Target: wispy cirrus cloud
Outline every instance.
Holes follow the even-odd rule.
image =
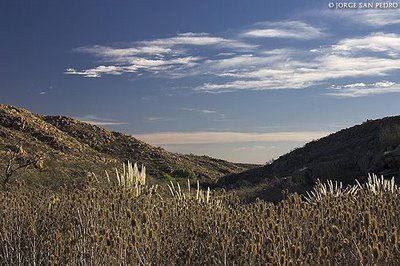
[[[329,80],[334,80],[342,78],[369,77],[378,77],[387,75],[392,72],[400,69],[400,58],[399,53],[400,35],[392,33],[374,33],[363,37],[353,38],[347,38],[332,45],[316,49],[304,50],[297,49],[287,50],[278,50],[273,53],[257,54],[254,58],[254,62],[259,62],[258,67],[248,68],[246,61],[236,60],[230,59],[231,63],[224,68],[220,68],[220,72],[215,72],[216,75],[225,76],[228,78],[218,82],[208,82],[196,88],[200,91],[215,92],[221,92],[237,90],[263,90],[286,89],[302,89],[321,84]]]
[[[194,144],[217,143],[253,142],[272,142],[287,141],[291,142],[308,141],[321,138],[331,133],[329,132],[314,131],[306,132],[284,132],[262,133],[236,132],[165,132],[145,134],[135,134],[134,136],[137,138],[156,145],[163,144]]]
[[[255,24],[255,26],[241,34],[245,37],[258,38],[279,38],[304,40],[308,40],[320,38],[327,35],[320,29],[316,27],[310,25],[302,21],[282,21],[278,22],[264,22]]]
[[[180,108],[181,111],[191,112],[203,114],[210,115],[214,115],[218,117],[220,119],[224,119],[226,118],[226,114],[220,112],[215,110],[202,109],[194,108]]]
[[[245,152],[251,152],[263,150],[272,149],[276,148],[276,146],[272,146],[258,145],[252,145],[248,146],[241,146],[234,149],[234,151]]]
[[[214,114],[218,113],[217,111],[204,109],[188,108],[181,108],[180,110],[192,112],[197,112],[205,114]]]
[[[216,50],[224,49],[249,50],[256,48],[257,45],[245,43],[239,40],[229,39],[212,35],[205,33],[184,33],[171,37],[138,42],[120,47],[95,45],[87,47],[79,47],[73,50],[76,52],[92,55],[100,61],[102,65],[91,68],[80,70],[73,68],[67,68],[64,74],[75,75],[80,75],[91,78],[96,77],[100,77],[105,74],[112,75],[120,75],[124,73],[135,73],[148,72],[154,74],[170,72],[180,68],[189,69],[199,64],[204,59],[200,56],[192,55],[194,49],[198,47],[211,47]]]
[[[367,84],[362,82],[344,85],[332,85],[329,92],[325,94],[328,95],[337,97],[342,98],[351,98],[368,96],[382,94],[397,92],[398,94],[400,91],[400,83],[385,81],[380,82],[372,83]]]
[[[244,49],[251,49],[256,47],[256,45],[246,43],[239,40],[226,38],[217,36],[213,36],[207,33],[195,33],[190,32],[186,33],[179,34],[174,37],[157,39],[140,43],[146,46],[150,45],[151,46],[172,47],[193,45],[196,46],[208,46],[212,45],[226,47]]]
[[[244,40],[242,36],[254,37],[292,38],[297,39],[310,39],[325,36],[321,30],[301,21],[285,21],[281,22],[269,22],[257,23],[243,32],[239,32],[231,38],[216,36],[206,33],[182,33],[172,37],[154,39],[117,46],[96,45],[76,48],[72,51],[79,53],[91,55],[96,58],[100,65],[85,69],[67,68],[64,73],[70,75],[79,75],[90,78],[96,78],[105,75],[120,75],[128,73],[140,74],[144,72],[155,74],[167,74],[171,77],[184,77],[189,75],[210,74],[213,68],[223,68],[230,64],[235,64],[235,61],[247,62],[247,65],[260,63],[275,59],[271,55],[263,60],[258,57],[254,57],[251,53],[260,48],[258,44]],[[214,58],[223,56],[219,60]]]
[[[400,24],[400,13],[398,9],[375,9],[367,10],[364,9],[360,10],[347,10],[344,13],[343,10],[336,10],[334,11],[330,10],[324,13],[325,15],[337,17],[347,20],[353,23],[367,25],[375,28],[382,27],[390,25],[395,25]]]
[[[341,79],[348,78],[359,79],[364,77],[373,78],[380,80],[400,70],[400,33],[376,32],[361,36],[342,38],[333,43],[315,47],[305,46],[288,46],[269,48],[259,42],[259,38],[288,38],[298,41],[316,39],[329,36],[324,30],[302,21],[290,21],[286,21],[256,23],[244,30],[236,31],[230,38],[212,35],[207,33],[184,33],[169,37],[137,42],[120,46],[101,46],[97,45],[75,48],[76,52],[92,55],[96,60],[97,66],[80,70],[73,68],[68,68],[65,73],[72,75],[80,75],[86,77],[100,77],[104,75],[120,75],[130,73],[136,76],[140,76],[145,74],[167,78],[194,78],[194,89],[199,92],[217,93],[241,90],[262,90],[303,89],[315,86],[325,86],[330,83],[336,83]],[[393,25],[396,21],[395,15],[390,17]],[[199,83],[206,78],[207,82]],[[382,15],[368,15],[377,17]]]
[[[89,77],[91,78],[95,77],[99,77],[104,74],[113,75],[120,75],[124,72],[126,72],[123,67],[113,66],[105,66],[101,65],[94,68],[81,70],[80,71],[75,69],[76,68],[67,68],[65,72],[63,73],[70,75],[81,75],[85,77]]]
[[[337,44],[332,47],[334,52],[351,52],[351,53],[364,51],[381,52],[394,57],[398,57],[400,53],[400,34],[377,32],[379,33],[373,33],[369,35],[363,37],[357,38],[347,38],[341,41]]]
[[[175,118],[159,116],[148,116],[150,117],[145,117],[144,120],[146,122],[167,122],[176,120]]]
[[[87,115],[76,117],[75,118],[84,122],[95,125],[104,126],[122,125],[126,125],[127,123],[119,121],[113,119],[103,118],[98,116],[92,115],[88,114],[90,115]]]

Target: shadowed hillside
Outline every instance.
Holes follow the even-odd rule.
[[[363,124],[354,126],[309,143],[302,147],[280,157],[270,164],[248,170],[241,173],[224,177],[219,182],[219,186],[226,188],[239,188],[244,193],[253,197],[259,196],[266,199],[276,200],[281,198],[281,190],[286,188],[292,191],[302,192],[312,186],[317,179],[325,180],[329,179],[338,180],[344,183],[353,183],[355,179],[364,180],[369,173],[375,173],[380,175],[400,177],[400,115],[376,120],[369,120]]]
[[[161,148],[153,146],[127,135],[109,131],[103,128],[63,116],[45,116],[37,115],[23,109],[5,105],[0,105],[0,156],[3,165],[6,158],[6,152],[14,144],[20,141],[28,153],[37,153],[44,154],[45,168],[39,173],[34,174],[39,177],[44,177],[50,181],[54,178],[58,179],[66,177],[70,178],[74,177],[85,176],[92,172],[103,174],[105,170],[111,170],[116,166],[120,166],[122,162],[128,160],[143,164],[147,167],[149,175],[156,178],[162,178],[165,173],[171,174],[174,170],[187,169],[193,171],[200,180],[207,182],[214,182],[221,176],[239,172],[248,169],[251,165],[233,163],[205,156],[183,155],[169,152]]]

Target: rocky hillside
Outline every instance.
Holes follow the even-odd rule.
[[[280,157],[270,164],[248,170],[241,173],[224,177],[220,180],[218,185],[225,188],[233,188],[253,197],[259,196],[266,199],[278,199],[282,196],[280,190],[285,189],[301,192],[309,188],[318,179],[323,180],[330,179],[337,180],[347,183],[353,183],[355,179],[362,181],[367,177],[368,173],[375,173],[389,177],[394,176],[400,179],[400,115],[376,120],[370,120],[360,125],[345,129],[318,140],[309,143],[302,147]]]
[[[161,148],[155,147],[125,134],[109,131],[103,128],[63,116],[43,116],[35,114],[23,109],[5,105],[0,105],[0,156],[2,167],[7,159],[6,151],[14,144],[20,141],[28,153],[44,155],[45,165],[44,169],[36,175],[46,177],[51,183],[52,179],[71,178],[86,175],[91,172],[102,174],[106,169],[111,170],[116,166],[121,166],[122,162],[129,160],[143,164],[147,167],[149,175],[155,178],[162,178],[165,173],[171,173],[175,170],[182,169],[191,169],[202,182],[214,182],[222,176],[240,172],[249,169],[251,165],[233,163],[204,156],[184,155],[169,152]]]

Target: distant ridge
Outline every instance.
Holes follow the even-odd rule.
[[[205,156],[185,155],[169,152],[163,149],[150,145],[131,136],[116,132],[112,132],[104,128],[64,116],[43,116],[35,114],[21,108],[0,104],[0,164],[4,164],[6,146],[21,140],[28,152],[45,154],[46,167],[44,171],[38,174],[49,179],[54,178],[58,179],[66,177],[70,178],[87,175],[91,172],[104,175],[104,170],[112,171],[116,166],[120,167],[123,162],[129,160],[146,165],[149,175],[156,179],[160,179],[166,174],[178,169],[191,169],[201,181],[214,183],[222,176],[243,171],[254,165],[233,163]]]
[[[390,177],[394,176],[398,181],[400,177],[400,115],[376,120],[369,120],[361,124],[337,132],[321,139],[308,143],[304,146],[282,156],[270,164],[250,169],[238,174],[229,175],[221,179],[218,183],[219,187],[238,189],[245,192],[246,196],[254,198],[258,196],[270,200],[277,200],[282,197],[281,190],[285,189],[301,192],[311,187],[317,179],[323,180],[330,179],[341,181],[345,183],[354,183],[355,179],[362,181],[367,177],[368,173],[373,173]]]

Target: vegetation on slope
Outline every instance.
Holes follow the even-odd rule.
[[[233,163],[204,156],[184,155],[169,152],[161,148],[155,147],[130,136],[115,132],[111,132],[103,128],[63,116],[40,116],[23,109],[0,104],[0,167],[4,167],[4,162],[7,162],[10,145],[20,143],[28,154],[43,154],[44,168],[39,172],[32,173],[28,171],[24,174],[34,177],[33,183],[55,184],[57,180],[62,183],[64,179],[84,177],[91,173],[103,174],[105,170],[118,166],[127,161],[136,161],[149,167],[149,173],[150,177],[161,179],[166,174],[170,174],[179,169],[186,169],[194,172],[197,178],[204,182],[214,182],[223,175],[240,172],[254,166]]]
[[[312,187],[317,179],[324,180],[330,179],[340,181],[346,184],[352,184],[356,179],[364,181],[368,173],[375,173],[389,177],[395,176],[397,181],[400,176],[400,115],[376,120],[370,120],[360,125],[348,128],[315,141],[308,143],[303,147],[283,155],[271,163],[236,174],[226,176],[219,181],[219,187],[239,189],[247,197],[259,197],[269,200],[277,200],[282,198],[280,191],[284,187],[292,191],[303,192]]]

